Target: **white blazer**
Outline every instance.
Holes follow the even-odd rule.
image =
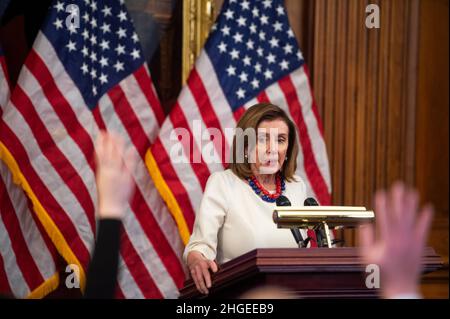
[[[194,250],[202,253],[207,259],[215,260],[220,264],[224,263],[256,248],[291,248],[298,247],[289,229],[278,229],[272,218],[272,214],[276,204],[263,201],[254,191],[245,180],[240,179],[229,169],[224,171],[212,173],[208,180],[199,210],[196,215],[193,232],[185,249],[183,257],[185,262],[189,252]],[[306,197],[306,185],[300,177],[295,176],[296,182],[286,182],[286,187],[283,193],[290,201],[293,206],[302,206]],[[302,230],[302,234],[305,238],[306,232]]]

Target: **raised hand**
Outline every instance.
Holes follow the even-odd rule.
[[[124,140],[117,134],[101,131],[98,136],[95,144],[97,169],[96,172],[96,179],[98,194],[98,202],[99,206],[98,214],[100,218],[112,218],[121,219],[124,215],[127,204],[134,190],[134,183],[132,178],[132,174],[136,165],[136,158],[135,154],[131,148],[124,152]]]
[[[428,204],[418,213],[418,204],[419,198],[416,191],[407,189],[402,183],[398,182],[393,185],[389,193],[382,191],[378,192],[375,197],[376,224],[378,232],[376,237],[374,227],[370,225],[363,225],[360,230],[361,252],[366,264],[375,264],[380,267],[381,275],[381,287],[384,297],[391,298],[398,296],[414,294],[419,297],[419,282],[422,269],[421,260],[424,250],[433,214],[433,208]]]

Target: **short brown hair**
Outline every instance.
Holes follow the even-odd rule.
[[[288,127],[289,131],[288,140],[287,159],[281,169],[281,174],[285,177],[287,181],[295,181],[294,176],[297,166],[297,157],[299,150],[295,125],[283,110],[278,106],[268,103],[260,103],[252,106],[246,111],[237,123],[237,128],[241,128],[244,132],[247,128],[252,128],[256,131],[261,122],[266,121],[271,121],[279,119],[283,120]],[[253,175],[250,165],[247,159],[242,163],[238,163],[236,159],[238,148],[235,134],[232,147],[232,158],[229,167],[238,177],[245,179]],[[245,135],[244,140],[244,149],[248,148],[248,139]]]

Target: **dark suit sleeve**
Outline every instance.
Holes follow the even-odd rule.
[[[99,222],[97,241],[94,250],[93,257],[89,266],[87,278],[86,287],[84,298],[91,299],[110,299],[114,298],[116,288],[118,268],[118,263],[120,244],[120,232],[122,224],[120,220],[112,219],[101,219]]]

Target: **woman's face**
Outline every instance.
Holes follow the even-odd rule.
[[[262,121],[257,128],[256,137],[256,147],[251,150],[248,155],[251,166],[253,171],[259,174],[275,174],[281,169],[285,160],[288,147],[289,128],[285,122],[279,118],[275,120],[267,121]]]

